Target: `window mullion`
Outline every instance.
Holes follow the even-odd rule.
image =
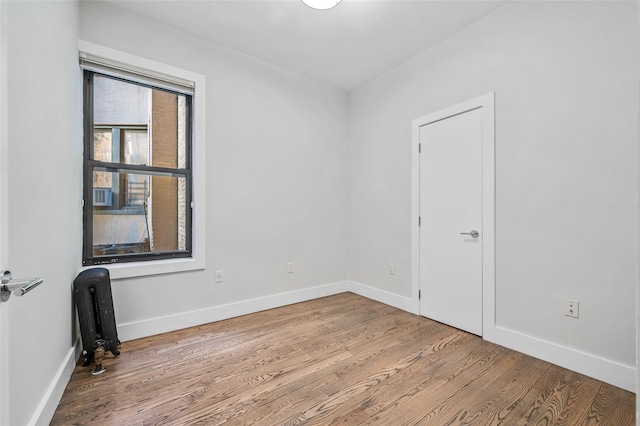
[[[186,178],[191,176],[191,169],[178,169],[153,166],[140,165],[99,161],[95,160],[88,160],[87,165],[98,171],[104,171],[116,173],[129,173],[133,172],[137,174],[147,174],[161,176],[166,176]]]

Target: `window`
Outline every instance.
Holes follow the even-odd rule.
[[[85,145],[95,149],[89,158],[90,149],[85,149],[84,227],[83,264],[89,267],[98,264],[109,269],[111,280],[187,271],[203,270],[206,266],[206,199],[206,127],[205,116],[206,83],[204,75],[89,42],[80,39],[79,46],[80,65],[83,70],[104,78],[102,84],[127,83],[130,90],[143,88],[148,93],[183,95],[188,112],[185,126],[179,126],[187,132],[185,140],[185,167],[181,166],[158,164],[159,156],[154,156],[153,145],[161,143],[156,137],[162,128],[150,118],[147,106],[147,120],[102,123],[94,121],[94,113],[85,115]],[[144,210],[160,206],[160,188],[163,184],[176,186],[185,185],[186,191],[178,192],[191,200],[177,204],[185,207],[186,213],[177,215],[190,222],[177,226],[184,231],[184,250],[163,250],[162,234],[156,231],[161,225],[158,214],[148,222],[143,222],[142,235],[138,235],[137,246],[121,247],[123,253],[93,254],[93,224],[94,210],[103,212],[102,219],[112,211],[112,220],[144,217]],[[94,84],[85,85],[85,106],[89,95],[93,97]],[[151,234],[148,245],[139,243]],[[129,229],[121,228],[120,235],[128,233]],[[134,249],[148,250],[133,254]],[[94,183],[93,173],[99,172]],[[117,185],[117,197],[113,196]],[[88,106],[94,108],[94,101]],[[158,90],[151,93],[148,89]],[[127,215],[119,213],[137,213]]]
[[[155,73],[151,79],[147,73],[139,74],[130,70],[115,70],[111,63],[108,68],[102,62],[85,58],[83,75],[84,81],[84,229],[83,265],[98,265],[128,262],[192,257],[192,212],[193,202],[192,139],[192,116],[193,90],[186,84],[165,81]]]

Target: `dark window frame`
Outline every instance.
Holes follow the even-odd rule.
[[[165,88],[85,69],[83,73],[83,109],[84,113],[83,124],[84,131],[83,140],[83,248],[82,262],[83,266],[87,266],[181,258],[193,258],[193,161],[192,157],[193,145],[193,95],[170,90]],[[94,101],[93,76],[97,75],[182,96],[185,96],[186,118],[185,122],[186,130],[185,168],[172,168],[152,166],[147,166],[94,160],[93,142],[94,138]],[[164,176],[185,178],[186,184],[186,198],[185,202],[186,214],[185,250],[138,253],[126,253],[94,256],[93,233],[93,171],[102,171],[118,173],[133,173],[154,176]]]

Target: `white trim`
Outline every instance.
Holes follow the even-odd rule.
[[[418,307],[412,298],[402,296],[383,290],[360,283],[352,281],[349,281],[349,289],[351,292],[359,295],[385,304],[413,314],[418,314]]]
[[[352,292],[362,296],[414,314],[418,314],[415,304],[411,298],[402,296],[383,290],[353,281],[344,281],[252,299],[191,311],[133,322],[117,324],[118,334],[121,341],[127,341],[227,319],[315,299],[346,292]]]
[[[482,103],[483,121],[483,238],[483,339],[490,341],[495,341],[495,329],[496,325],[495,310],[495,95],[492,91],[478,100]]]
[[[189,271],[205,269],[204,265],[195,258],[196,254],[194,248],[194,258],[180,259],[170,259],[142,262],[134,262],[117,264],[97,265],[82,267],[81,271],[97,267],[103,267],[108,269],[111,281],[137,277]],[[194,235],[194,247],[196,235]],[[204,263],[204,258],[201,262]]]
[[[159,87],[189,95],[193,95],[194,82],[176,77],[172,75],[162,74],[145,69],[136,67],[129,64],[118,62],[99,56],[93,55],[82,50],[79,55],[79,60],[81,68],[99,73],[122,78],[144,84],[148,84],[155,87]]]
[[[412,126],[411,171],[412,172],[411,195],[411,288],[412,298],[414,301],[414,311],[419,314],[420,308],[420,299],[419,295],[420,287],[420,229],[419,225],[420,209],[420,164],[419,141],[419,126],[413,121]]]
[[[120,341],[127,341],[213,322],[284,306],[345,292],[350,288],[347,281],[329,284],[247,300],[240,301],[218,306],[161,317],[121,324],[117,325]]]
[[[420,252],[418,219],[420,215],[419,134],[419,128],[424,125],[472,110],[482,108],[483,145],[483,217],[482,222],[483,240],[483,304],[482,335],[483,339],[491,342],[495,341],[495,129],[495,119],[494,104],[495,94],[492,92],[485,95],[412,120],[412,207],[411,223],[412,241],[412,297],[419,310],[419,303],[418,294],[420,287]]]
[[[110,60],[158,73],[177,77],[194,83],[193,120],[193,143],[192,147],[193,185],[193,200],[194,204],[192,220],[192,227],[193,231],[192,240],[193,257],[188,259],[176,259],[125,263],[112,265],[95,265],[109,269],[111,279],[118,279],[205,269],[206,201],[205,193],[206,171],[206,139],[205,132],[206,124],[205,105],[206,93],[204,76],[196,73],[102,46],[82,40],[79,40],[79,51],[84,52]],[[83,268],[88,269],[94,266]]]
[[[74,346],[70,348],[52,382],[37,407],[28,424],[31,425],[49,425],[54,415],[56,410],[74,370],[81,353],[81,342],[79,336]]]
[[[636,392],[636,368],[567,347],[547,341],[499,326],[495,330],[495,343],[571,370],[624,389],[632,392]]]
[[[172,76],[195,83],[196,86],[203,83],[204,76],[187,70],[141,57],[104,46],[93,43],[83,40],[79,40],[79,51],[119,63],[129,65],[140,69],[147,70],[167,76]]]

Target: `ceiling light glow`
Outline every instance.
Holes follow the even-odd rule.
[[[323,10],[329,9],[334,7],[339,4],[341,0],[302,0],[306,5],[314,9]]]

